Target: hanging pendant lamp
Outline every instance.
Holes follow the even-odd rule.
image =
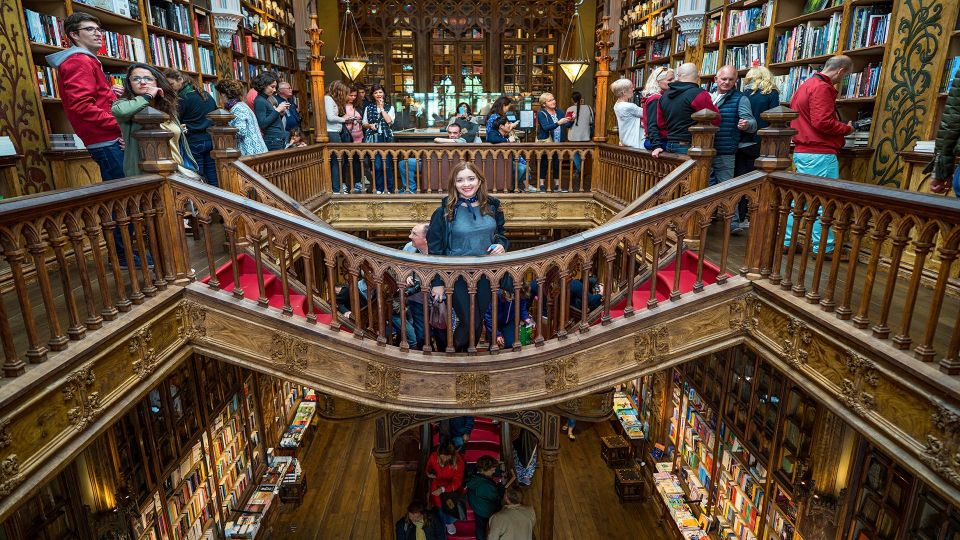
[[[361,35],[350,7],[350,0],[343,0],[346,9],[343,17],[338,52],[334,59],[335,63],[345,76],[354,81],[370,60],[364,47]],[[348,20],[352,28],[348,29]]]
[[[581,23],[579,15],[579,7],[584,0],[577,0],[574,8],[574,12],[563,40],[561,41],[560,58],[558,62],[561,69],[567,77],[572,83],[576,82],[586,71],[589,66],[589,62],[583,50],[583,37]],[[576,23],[576,29],[578,37],[579,55],[575,57],[573,56],[572,45],[574,20]]]

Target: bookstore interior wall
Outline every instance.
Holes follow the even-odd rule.
[[[58,137],[54,135],[73,133],[58,97],[55,71],[47,65],[44,56],[70,46],[62,27],[64,17],[81,10],[97,16],[106,32],[99,57],[108,75],[116,82],[121,82],[128,66],[135,62],[145,62],[160,68],[176,68],[192,76],[213,94],[213,83],[222,78],[236,78],[246,82],[263,71],[272,70],[293,81],[295,88],[305,88],[296,55],[297,35],[294,26],[295,0],[242,0],[239,6],[244,17],[228,49],[219,46],[208,0],[17,0],[0,6],[0,134],[11,138],[18,153],[25,156],[20,165],[21,193],[32,193],[99,180],[99,173],[84,151],[73,147],[73,137]]]
[[[755,62],[769,67],[780,88],[781,100],[786,106],[801,81],[817,70],[829,56],[842,53],[852,57],[855,71],[839,84],[838,111],[844,121],[854,121],[857,129],[841,156],[841,177],[897,187],[910,188],[903,152],[913,151],[916,141],[934,139],[948,85],[960,63],[960,33],[957,3],[934,0],[708,0],[701,36],[694,46],[687,45],[673,20],[678,3],[665,0],[637,0],[622,3],[619,19],[619,71],[641,87],[652,69],[661,65],[677,66],[687,60],[700,64],[704,87],[711,85],[719,66],[729,63],[737,67],[742,78]]]

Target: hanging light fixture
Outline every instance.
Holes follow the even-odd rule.
[[[586,71],[589,65],[589,62],[583,50],[583,37],[581,23],[579,15],[579,7],[583,2],[583,0],[577,0],[574,7],[574,12],[565,35],[561,43],[559,65],[569,80],[573,83],[577,81]],[[574,21],[576,21],[576,29],[578,37],[579,55],[575,57],[573,55],[572,47]]]
[[[353,82],[369,61],[358,27],[350,7],[350,0],[343,0],[346,9],[343,17],[338,52],[334,60],[339,69]],[[353,29],[348,29],[348,20]]]

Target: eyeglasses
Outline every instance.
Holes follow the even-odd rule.
[[[130,78],[131,82],[136,83],[141,83],[139,82],[147,83],[151,83],[156,82],[155,78],[151,76],[134,76]]]
[[[90,26],[86,27],[82,27],[77,30],[79,30],[88,32],[92,34],[101,34],[101,36],[104,32],[105,31],[101,28],[96,26]]]

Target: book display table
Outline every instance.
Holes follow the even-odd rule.
[[[304,398],[299,405],[296,410],[290,424],[282,436],[278,446],[277,453],[281,455],[291,456],[295,457],[300,449],[305,446],[308,439],[308,434],[316,409],[316,397],[314,392],[310,391]]]
[[[677,476],[669,472],[670,463],[658,464],[658,472],[653,474],[654,486],[658,495],[654,497],[658,501],[659,515],[658,521],[668,520],[673,522],[676,527],[667,527],[674,532],[674,538],[685,540],[705,540],[709,538],[706,532],[701,528],[700,523],[693,513],[685,500],[685,493]]]
[[[290,470],[300,470],[300,464],[296,459],[288,456],[277,456],[272,458],[270,467],[261,475],[259,485],[239,512],[235,519],[226,523],[224,530],[224,535],[227,539],[238,540],[255,540],[267,515],[283,485],[283,481]]]

